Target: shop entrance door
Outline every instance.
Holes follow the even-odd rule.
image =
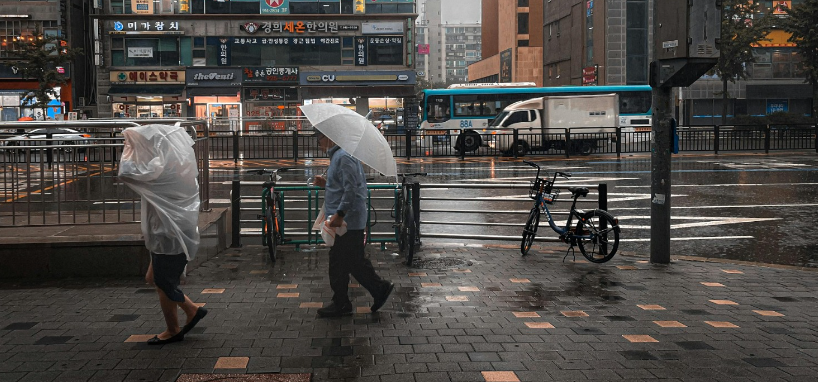
[[[211,129],[214,131],[239,131],[241,124],[241,103],[209,103],[207,106],[207,114],[211,124]]]

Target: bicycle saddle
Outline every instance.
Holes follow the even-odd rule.
[[[574,195],[585,197],[588,195],[589,191],[590,190],[586,187],[569,187],[568,190]]]

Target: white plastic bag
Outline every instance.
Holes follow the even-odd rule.
[[[335,237],[338,236],[343,236],[347,231],[347,224],[345,220],[340,227],[332,227],[329,225],[330,219],[327,219],[320,224],[322,238],[326,246],[331,247],[334,245]]]
[[[200,242],[198,227],[199,205],[198,169],[192,139],[182,127],[155,124],[128,128],[123,131],[125,142],[122,156],[119,165],[119,179],[141,196],[141,226],[147,249],[156,254],[176,254],[185,253],[188,260],[193,259],[197,252]]]

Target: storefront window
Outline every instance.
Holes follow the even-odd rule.
[[[177,0],[110,0],[111,14],[172,14],[179,13],[178,2]]]
[[[403,36],[371,36],[367,38],[368,46],[368,65],[403,65]]]
[[[178,118],[183,116],[183,107],[184,103],[178,97],[156,96],[151,97],[131,96],[125,97],[114,97],[112,108],[114,118]]]
[[[179,37],[153,37],[151,38],[112,38],[111,43],[112,66],[180,66]]]
[[[796,78],[802,75],[801,72],[802,61],[795,48],[781,48],[771,49],[768,48],[764,49],[754,49],[755,62],[750,67],[748,71],[751,78],[760,79],[785,78]]]
[[[317,36],[315,37],[293,37],[245,39],[235,38],[231,39],[230,51],[231,65],[235,66],[290,65],[341,65],[341,37],[323,37]],[[209,37],[207,51],[207,65],[212,66],[220,65],[220,53],[219,46],[211,44],[213,39]]]

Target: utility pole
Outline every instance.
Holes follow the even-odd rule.
[[[653,108],[651,154],[651,225],[650,258],[651,263],[668,264],[670,261],[670,245],[671,189],[671,151],[673,139],[673,133],[670,121],[672,117],[672,87],[662,86],[653,89],[652,102]]]
[[[670,263],[671,177],[671,159],[675,130],[672,96],[673,87],[686,87],[692,84],[717,63],[719,54],[716,41],[720,35],[721,23],[721,0],[692,0],[682,1],[658,0],[654,3],[654,51],[655,59],[650,66],[650,84],[653,89],[652,100],[653,109],[651,143],[651,240],[650,263],[666,264]]]

